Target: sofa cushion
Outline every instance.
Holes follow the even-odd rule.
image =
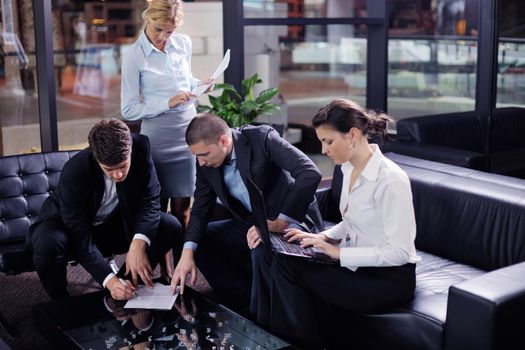
[[[347,348],[388,349],[443,349],[444,335],[449,287],[456,284],[484,274],[486,271],[462,264],[421,251],[416,252],[423,259],[416,266],[416,287],[414,300],[409,304],[387,313],[377,314],[355,315],[350,318],[350,322],[342,322],[346,327],[355,325],[359,330],[358,334],[353,334],[348,340]],[[337,319],[348,320],[349,314],[340,310]]]

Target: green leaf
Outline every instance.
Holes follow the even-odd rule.
[[[199,113],[205,111],[215,114],[222,118],[232,127],[238,127],[252,122],[259,114],[272,114],[279,110],[279,107],[269,101],[279,93],[279,89],[275,88],[270,88],[263,91],[256,97],[254,95],[254,86],[262,81],[256,73],[255,75],[241,81],[241,94],[230,84],[215,84],[215,90],[223,90],[219,96],[208,95],[209,101],[211,106],[201,105],[197,106]]]
[[[262,81],[258,76],[257,72],[256,74],[255,74],[251,77],[247,79],[244,79],[241,83],[241,91],[242,97],[243,95],[246,100],[254,100],[253,89],[256,83],[257,84],[262,82]]]
[[[259,95],[256,100],[257,103],[264,103],[271,100],[271,99],[279,93],[279,89],[277,88],[268,88],[270,89],[263,90]]]
[[[260,107],[260,114],[274,114],[278,111],[280,111],[280,107],[272,104],[265,104]]]
[[[206,112],[211,110],[209,106],[203,105],[198,103],[196,109],[198,113],[201,113]]]

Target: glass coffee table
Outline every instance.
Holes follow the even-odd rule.
[[[295,349],[294,347],[263,329],[251,321],[187,288],[184,297],[179,296],[172,310],[136,310],[123,308],[124,302],[113,301],[105,291],[101,291],[40,304],[33,307],[33,318],[36,328],[58,348],[72,349],[192,349],[228,350],[238,349],[242,350],[255,349]]]

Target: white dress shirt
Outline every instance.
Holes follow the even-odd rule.
[[[340,209],[342,216],[342,222],[323,232],[329,238],[340,240],[340,265],[355,271],[359,267],[399,266],[408,263],[415,263],[421,259],[416,254],[414,242],[416,235],[416,227],[410,182],[405,172],[395,163],[383,156],[378,146],[372,143],[374,152],[350,192],[350,181],[353,167],[350,161],[342,164],[343,181],[340,202]]]
[[[188,92],[198,85],[199,80],[193,77],[191,70],[192,45],[189,36],[177,33],[173,33],[166,42],[164,51],[158,50],[148,39],[143,30],[136,42],[124,52],[122,61],[121,104],[121,113],[126,120],[136,120],[154,117],[165,112],[180,111],[190,108],[193,104],[180,104],[173,108],[169,109],[169,99],[180,92]]]
[[[115,209],[119,203],[118,197],[116,189],[116,183],[112,180],[104,173],[104,182],[105,186],[103,196],[99,210],[98,210],[94,220],[93,226],[99,225],[107,221],[112,213]],[[150,239],[145,235],[140,233],[136,233],[133,237],[133,239],[140,239],[145,241],[149,246],[151,243]],[[102,286],[105,288],[108,281],[116,274],[111,273],[103,280]]]

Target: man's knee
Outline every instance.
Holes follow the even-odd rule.
[[[162,240],[167,243],[168,241],[172,245],[178,240],[180,240],[181,230],[182,232],[182,226],[178,219],[174,216],[161,212],[161,218],[158,231],[158,235],[163,236]]]
[[[68,245],[69,240],[65,231],[56,225],[51,224],[44,222],[39,225],[34,231],[31,239],[34,253],[40,255],[64,255]]]

